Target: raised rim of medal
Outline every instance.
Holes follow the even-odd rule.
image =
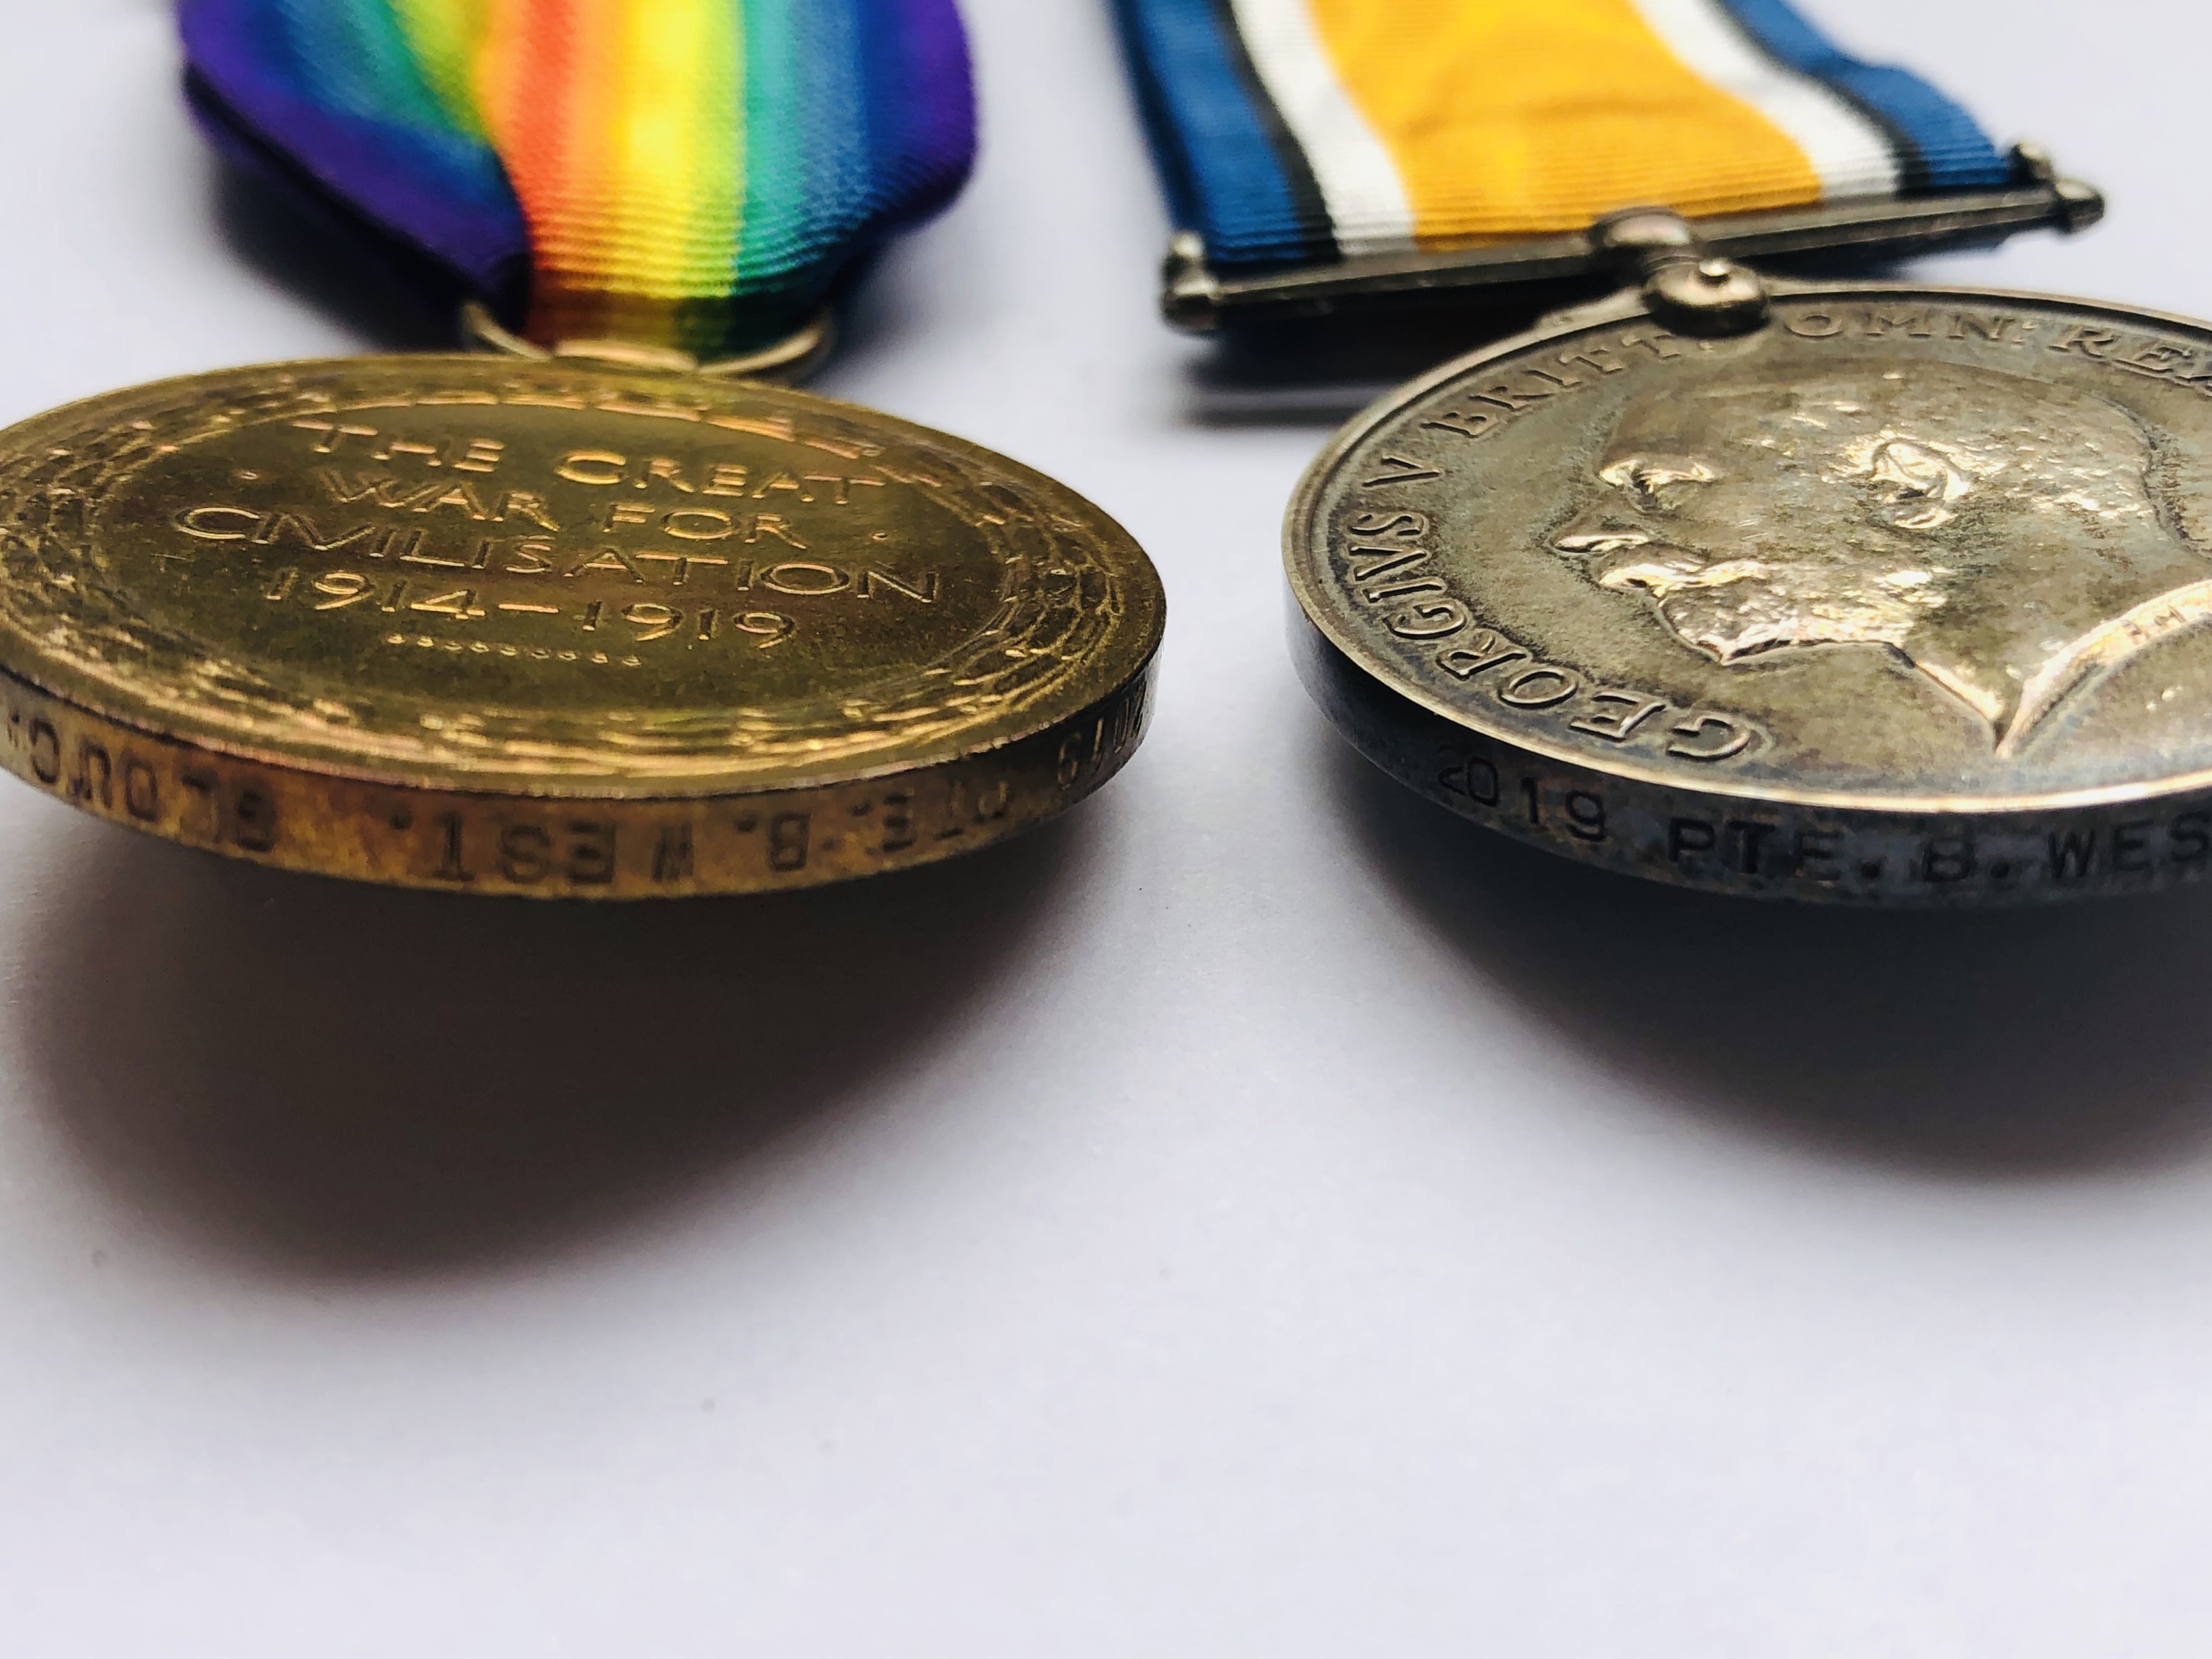
[[[105,683],[91,674],[52,672],[31,641],[11,630],[0,630],[0,674],[149,737],[284,770],[403,788],[447,789],[480,797],[620,800],[689,799],[833,786],[930,769],[1019,744],[1115,696],[1147,673],[1164,641],[1167,599],[1156,568],[1139,543],[1114,517],[1061,482],[984,446],[864,405],[783,386],[747,381],[706,383],[717,401],[767,403],[806,410],[953,453],[989,471],[1015,477],[1092,535],[1125,590],[1127,625],[1115,630],[1110,649],[1069,667],[1049,693],[1033,697],[1019,719],[974,742],[975,727],[988,726],[992,715],[908,750],[874,753],[814,770],[791,766],[730,769],[685,776],[565,777],[558,773],[485,775],[332,758],[328,750],[240,740],[230,733],[167,726],[154,711],[98,695]],[[280,361],[180,375],[78,399],[0,429],[0,453],[36,439],[43,428],[77,421],[101,409],[275,374],[468,370],[502,380],[556,376],[613,386],[697,383],[686,374],[569,360],[525,364],[477,354],[430,353]]]
[[[1827,810],[1900,815],[1953,814],[1997,815],[2088,807],[2185,796],[2212,790],[2212,766],[2150,784],[2122,784],[2039,794],[1886,796],[1702,778],[1629,758],[1603,756],[1481,720],[1408,680],[1347,629],[1338,627],[1319,597],[1321,569],[1308,568],[1303,554],[1326,550],[1326,535],[1313,533],[1315,515],[1337,471],[1382,423],[1437,388],[1482,366],[1596,329],[1652,316],[1639,292],[1632,290],[1543,318],[1528,330],[1457,357],[1385,393],[1340,428],[1304,473],[1285,512],[1282,550],[1286,579],[1305,622],[1346,659],[1391,696],[1470,732],[1556,763],[1683,793]],[[1923,296],[1934,300],[1977,299],[2047,306],[2191,334],[2212,344],[2212,321],[2153,309],[2027,290],[1870,281],[1818,282],[1769,278],[1772,297]]]

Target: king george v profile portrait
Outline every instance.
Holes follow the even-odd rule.
[[[2015,753],[2061,702],[2149,647],[2212,616],[2212,557],[2192,547],[2170,513],[2154,438],[2133,414],[2097,395],[1945,362],[1905,368],[1863,364],[1638,398],[1626,407],[1598,465],[1604,496],[1571,521],[1552,544],[1603,589],[1643,594],[1680,641],[1724,665],[1790,647],[1868,645],[1893,652],[1985,720],[1998,754]]]

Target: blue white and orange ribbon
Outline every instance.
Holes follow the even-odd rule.
[[[1782,0],[1116,0],[1158,158],[1182,225],[1200,233],[1216,264],[1303,262],[1578,230],[1620,208],[1651,204],[1698,216],[1999,185],[2008,167],[1968,114],[1913,75],[1845,56]]]
[[[528,315],[527,331],[542,340],[610,334],[711,358],[793,328],[871,250],[951,200],[972,165],[976,128],[968,51],[954,0],[179,0],[194,100],[219,139],[421,253],[478,294]]]

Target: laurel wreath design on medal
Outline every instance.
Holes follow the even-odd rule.
[[[450,775],[589,776],[674,784],[781,763],[852,768],[894,753],[902,761],[941,743],[963,747],[975,731],[1058,719],[1071,677],[1157,620],[1135,615],[1110,526],[1048,481],[980,450],[868,412],[799,393],[564,364],[520,367],[477,359],[383,360],[246,370],[115,395],[60,410],[18,428],[0,465],[0,628],[21,642],[10,665],[38,683],[57,673],[76,683],[59,689],[126,720],[192,723],[216,740],[251,750],[311,748],[376,769],[432,768]],[[700,708],[617,700],[587,709],[469,707],[389,689],[337,697],[291,684],[191,629],[164,622],[114,568],[102,515],[144,469],[256,433],[368,411],[381,416],[502,403],[572,410],[584,427],[678,430],[723,424],[753,442],[780,441],[797,455],[865,463],[978,538],[997,566],[999,599],[987,625],[926,660],[868,675],[820,696]]]

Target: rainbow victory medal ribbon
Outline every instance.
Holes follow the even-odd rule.
[[[1907,224],[1923,234],[1885,252],[1966,239],[1932,204],[1972,201],[1978,240],[2065,217],[2047,176],[2025,177],[2020,159],[2001,155],[1969,115],[1915,75],[1847,57],[1782,0],[1116,0],[1129,57],[1185,252],[1225,294],[1187,283],[1191,322],[1216,321],[1206,307],[1270,294],[1328,295],[1327,284],[1255,282],[1255,273],[1395,260],[1401,274],[1447,267],[1498,276],[1498,246],[1580,235],[1606,216],[1635,207],[1661,208],[1724,228],[1796,227],[1797,244],[1748,252],[1804,252],[1820,246],[1820,227]]]
[[[604,336],[711,360],[754,349],[802,326],[886,239],[928,218],[956,196],[973,165],[976,127],[969,52],[954,0],[179,0],[191,94],[207,126],[227,152],[296,184],[422,258],[542,343]]]

